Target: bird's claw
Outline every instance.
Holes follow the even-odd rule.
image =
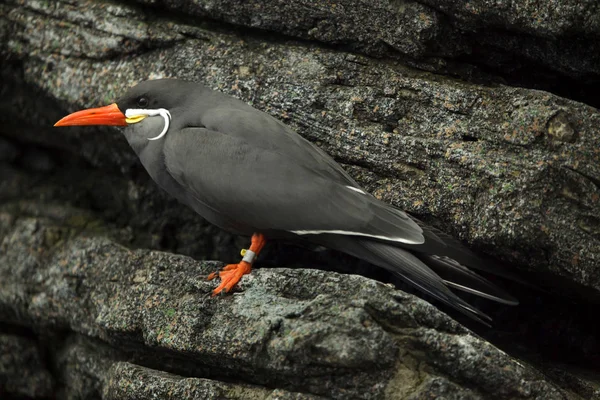
[[[220,278],[221,282],[218,287],[213,290],[212,295],[213,297],[219,294],[223,294],[228,292],[239,282],[243,275],[247,274],[251,272],[251,266],[249,262],[242,261],[237,264],[230,264],[224,267],[218,274]],[[208,280],[213,279],[218,275],[214,272],[209,275]]]
[[[218,275],[219,272],[217,271],[213,272],[211,272],[206,278],[206,280],[210,281],[211,280],[215,279]]]

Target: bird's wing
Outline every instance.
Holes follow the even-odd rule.
[[[392,246],[387,243],[362,238],[337,235],[323,235],[315,241],[325,246],[342,251],[349,254],[395,273],[403,280],[410,283],[422,291],[476,320],[487,325],[487,321],[491,321],[490,317],[470,305],[455,294],[447,287],[450,283],[432,270],[427,264],[410,252],[396,246]],[[475,290],[468,291],[504,303],[508,302],[503,296],[490,296],[488,289],[492,289],[491,293],[505,295],[499,288],[492,285],[483,285],[484,279],[479,277],[476,288],[485,286],[481,293]]]
[[[246,103],[237,102],[228,102],[226,106],[214,107],[202,117],[202,123],[207,129],[225,133],[230,136],[239,138],[256,147],[277,152],[282,155],[294,160],[301,165],[310,165],[313,173],[353,187],[360,187],[349,174],[323,150],[299,135],[280,121],[263,112],[250,107]]]
[[[371,237],[402,243],[423,243],[422,229],[405,213],[374,198],[348,185],[334,181],[314,172],[310,165],[299,164],[297,160],[273,150],[253,146],[242,138],[203,128],[185,128],[166,137],[164,146],[165,164],[172,177],[188,190],[195,200],[227,218],[250,227],[258,231],[286,231],[302,235],[322,232]]]

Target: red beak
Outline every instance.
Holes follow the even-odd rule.
[[[66,126],[98,125],[127,126],[126,117],[119,109],[116,103],[107,106],[79,111],[73,113],[61,119],[54,125],[55,127]]]

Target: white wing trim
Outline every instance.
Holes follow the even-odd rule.
[[[366,192],[359,188],[351,186],[346,186],[346,188],[347,188],[362,194],[367,194]]]
[[[405,238],[399,237],[391,237],[378,235],[364,234],[366,233],[348,231],[340,230],[297,230],[295,231],[289,231],[298,235],[307,235],[330,234],[336,234],[343,235],[358,236],[369,237],[388,241],[399,242],[407,244],[423,244],[425,240],[424,238],[419,241],[410,240]]]

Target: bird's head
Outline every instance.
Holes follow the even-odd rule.
[[[156,140],[162,138],[167,132],[171,124],[172,110],[186,93],[189,82],[167,79],[156,80],[144,81],[128,90],[126,94],[114,103],[103,107],[93,108],[75,112],[63,118],[56,123],[54,127],[93,125],[118,126],[130,126],[151,118],[156,122],[147,130],[148,140]]]

